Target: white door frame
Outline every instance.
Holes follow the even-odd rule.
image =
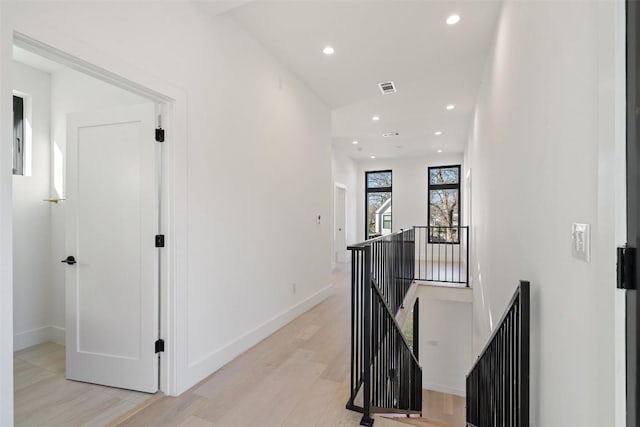
[[[337,251],[336,244],[336,207],[335,203],[336,195],[336,189],[339,188],[344,190],[345,194],[344,209],[345,207],[344,218],[344,228],[345,242],[347,242],[348,224],[348,220],[347,191],[347,187],[346,185],[336,181],[334,181],[333,196],[333,236],[333,241],[332,245],[333,249],[332,260],[332,266],[337,265],[336,252]],[[348,262],[348,253],[346,259]]]
[[[34,26],[27,29],[0,28],[0,123],[7,124],[11,121],[12,110],[7,101],[14,85],[11,74],[12,46],[15,45],[121,88],[138,94],[160,105],[162,109],[162,125],[165,129],[164,156],[162,167],[162,183],[161,226],[166,237],[166,246],[161,256],[160,287],[161,319],[161,335],[165,342],[165,351],[160,360],[160,390],[168,395],[176,395],[185,390],[184,377],[178,375],[179,366],[186,366],[186,333],[185,286],[178,290],[176,283],[187,283],[186,277],[187,159],[185,150],[187,130],[186,94],[182,90],[169,85],[117,58],[109,57],[74,38],[61,34],[44,33]],[[0,425],[13,424],[13,310],[12,297],[13,291],[12,268],[12,196],[10,172],[0,172],[0,297],[0,403]],[[11,152],[10,126],[2,126],[6,131],[0,141],[0,159],[5,163]]]

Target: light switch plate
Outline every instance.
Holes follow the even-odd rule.
[[[575,258],[584,260],[586,262],[590,262],[590,224],[572,223],[572,253]]]

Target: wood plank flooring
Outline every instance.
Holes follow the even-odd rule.
[[[148,394],[66,380],[64,376],[65,366],[65,350],[63,346],[48,342],[19,351],[14,354],[14,372],[15,426],[63,426],[67,427],[82,426],[104,426],[111,420],[131,410],[152,396]]]
[[[362,415],[345,409],[349,393],[349,324],[350,320],[349,301],[349,266],[340,266],[333,274],[333,294],[324,301],[252,348],[221,369],[178,397],[163,397],[118,425],[123,426],[170,426],[193,427],[216,426],[232,427],[311,426],[358,426]],[[432,410],[435,420],[441,421],[432,426],[458,426],[436,415],[459,407],[448,405],[449,400],[443,399],[440,405],[436,404]],[[403,426],[392,420],[383,420],[377,415],[380,425]]]
[[[358,426],[362,415],[345,409],[349,393],[349,324],[350,320],[349,269],[348,265],[337,268],[333,275],[334,288],[331,296],[178,397],[151,396],[147,394],[64,380],[64,348],[56,344],[47,343],[17,352],[14,357],[16,426],[170,426],[193,427],[218,426],[230,427],[323,426]],[[425,391],[423,398],[426,419],[393,420],[375,416],[380,427],[402,427],[399,421],[425,427],[456,427],[464,425],[464,399]]]

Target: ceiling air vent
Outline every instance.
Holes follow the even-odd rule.
[[[397,132],[386,132],[381,135],[386,138],[391,137],[397,136],[400,134]]]
[[[378,83],[378,85],[383,95],[384,94],[389,94],[397,92],[397,90],[393,81],[388,81],[390,82],[384,82]]]

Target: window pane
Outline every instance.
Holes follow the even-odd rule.
[[[450,168],[434,168],[430,169],[429,174],[429,182],[431,185],[448,184],[459,184],[459,167],[452,167]]]
[[[458,228],[440,227],[431,227],[429,234],[429,243],[459,243],[459,239],[458,234],[459,230]]]
[[[391,215],[383,215],[383,229],[388,229],[390,230],[392,226],[391,225]]]
[[[392,176],[391,172],[377,172],[373,173],[367,173],[367,188],[371,188],[392,187]]]
[[[373,192],[367,194],[367,239],[372,238],[391,233],[391,223],[392,219],[391,202],[391,192]]]
[[[458,216],[459,190],[455,189],[444,189],[442,190],[430,190],[429,194],[430,208],[430,214],[429,225],[434,226],[442,226],[451,227],[460,225]]]
[[[24,108],[23,99],[13,95],[13,145],[12,149],[13,153],[13,175],[24,175]]]

